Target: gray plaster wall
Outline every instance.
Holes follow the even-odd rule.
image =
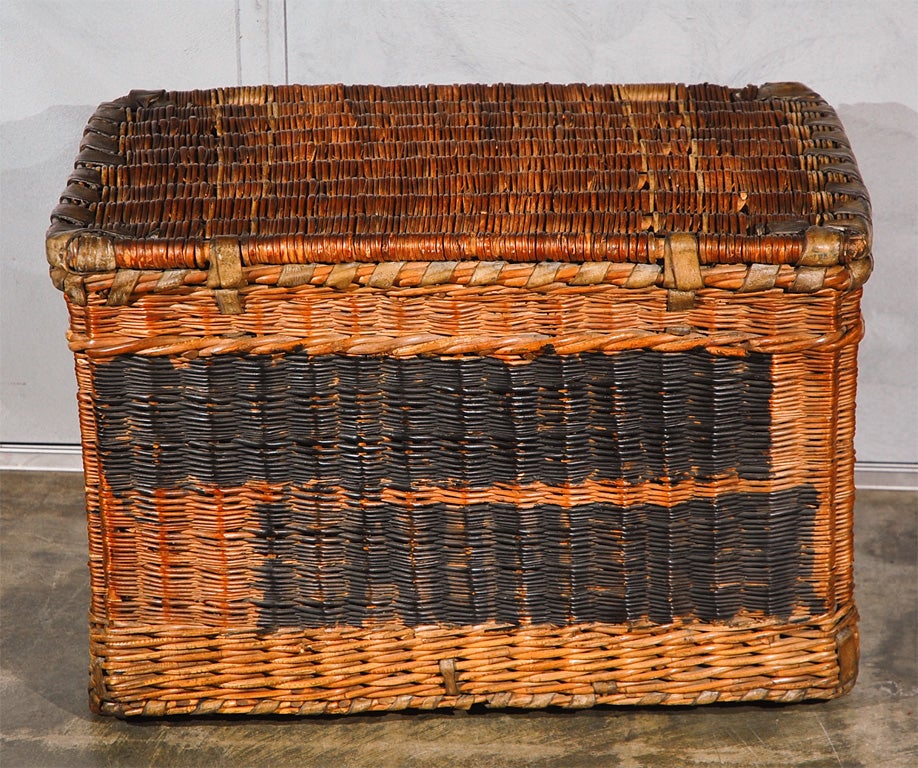
[[[609,0],[605,2],[413,0],[80,0],[2,0],[0,12],[0,444],[77,444],[79,440],[71,357],[64,339],[67,320],[63,302],[48,280],[42,245],[47,217],[63,187],[85,122],[97,104],[138,88],[180,89],[269,82],[587,82],[708,81],[737,86],[775,80],[802,80],[836,106],[848,132],[873,201],[875,272],[865,289],[864,308],[868,334],[861,347],[857,447],[860,462],[918,464],[918,33],[918,4],[908,1],[666,0]]]

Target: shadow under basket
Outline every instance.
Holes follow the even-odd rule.
[[[820,97],[798,83],[733,88],[708,85],[283,86],[184,92],[137,92],[97,108],[46,238],[52,278],[66,296],[79,391],[91,569],[91,700],[94,711],[115,715],[314,714],[437,708],[690,704],[832,698],[849,690],[857,675],[858,641],[852,578],[853,435],[861,288],[871,269],[869,201],[838,117]]]

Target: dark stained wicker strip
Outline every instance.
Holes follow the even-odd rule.
[[[222,355],[175,365],[168,359],[126,355],[95,365],[94,380],[100,447],[107,484],[116,494],[139,488],[177,488],[188,482],[227,487],[254,481],[287,484],[319,481],[353,490],[356,495],[378,493],[383,487],[408,490],[424,484],[447,483],[474,489],[500,483],[545,483],[551,485],[622,479],[626,481],[705,479],[732,473],[748,481],[769,479],[770,356],[753,353],[740,358],[718,356],[702,351],[658,353],[635,350],[612,355],[543,353],[525,364],[512,365],[497,358],[388,358],[294,353],[283,357]]]
[[[812,582],[812,536],[818,498],[812,486],[768,492],[732,492],[672,504],[641,503],[629,506],[597,501],[568,505],[499,501],[462,504],[413,502],[410,494],[394,494],[400,503],[382,503],[338,487],[288,485],[226,489],[195,485],[169,492],[134,491],[121,497],[112,509],[120,521],[109,540],[120,567],[112,576],[119,600],[110,606],[113,620],[141,624],[158,621],[232,627],[255,621],[262,631],[381,624],[467,626],[495,622],[514,626],[641,623],[667,624],[682,619],[726,622],[747,616],[815,616],[827,609]]]

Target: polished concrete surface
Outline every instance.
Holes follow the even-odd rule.
[[[395,714],[293,719],[238,718],[126,721],[94,716],[87,709],[87,560],[80,474],[9,472],[0,474],[2,525],[0,532],[0,667],[0,766],[170,766],[326,766],[330,768],[435,766],[500,768],[514,766],[677,766],[805,766],[918,767],[916,640],[918,636],[918,493],[860,492],[856,510],[856,570],[862,653],[860,678],[852,693],[836,701],[791,705],[720,705],[690,708],[602,708],[576,711]]]

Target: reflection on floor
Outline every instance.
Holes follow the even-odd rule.
[[[599,708],[591,710],[363,715],[340,718],[152,720],[127,722],[90,715],[86,697],[88,580],[81,475],[71,473],[2,472],[2,533],[0,537],[0,729],[0,764],[11,766],[309,766],[450,766],[566,766],[861,766],[908,767],[918,765],[918,732],[914,716],[918,695],[918,615],[918,493],[860,491],[856,509],[856,575],[862,651],[860,679],[851,695],[831,702],[785,706],[726,705],[692,708]]]

